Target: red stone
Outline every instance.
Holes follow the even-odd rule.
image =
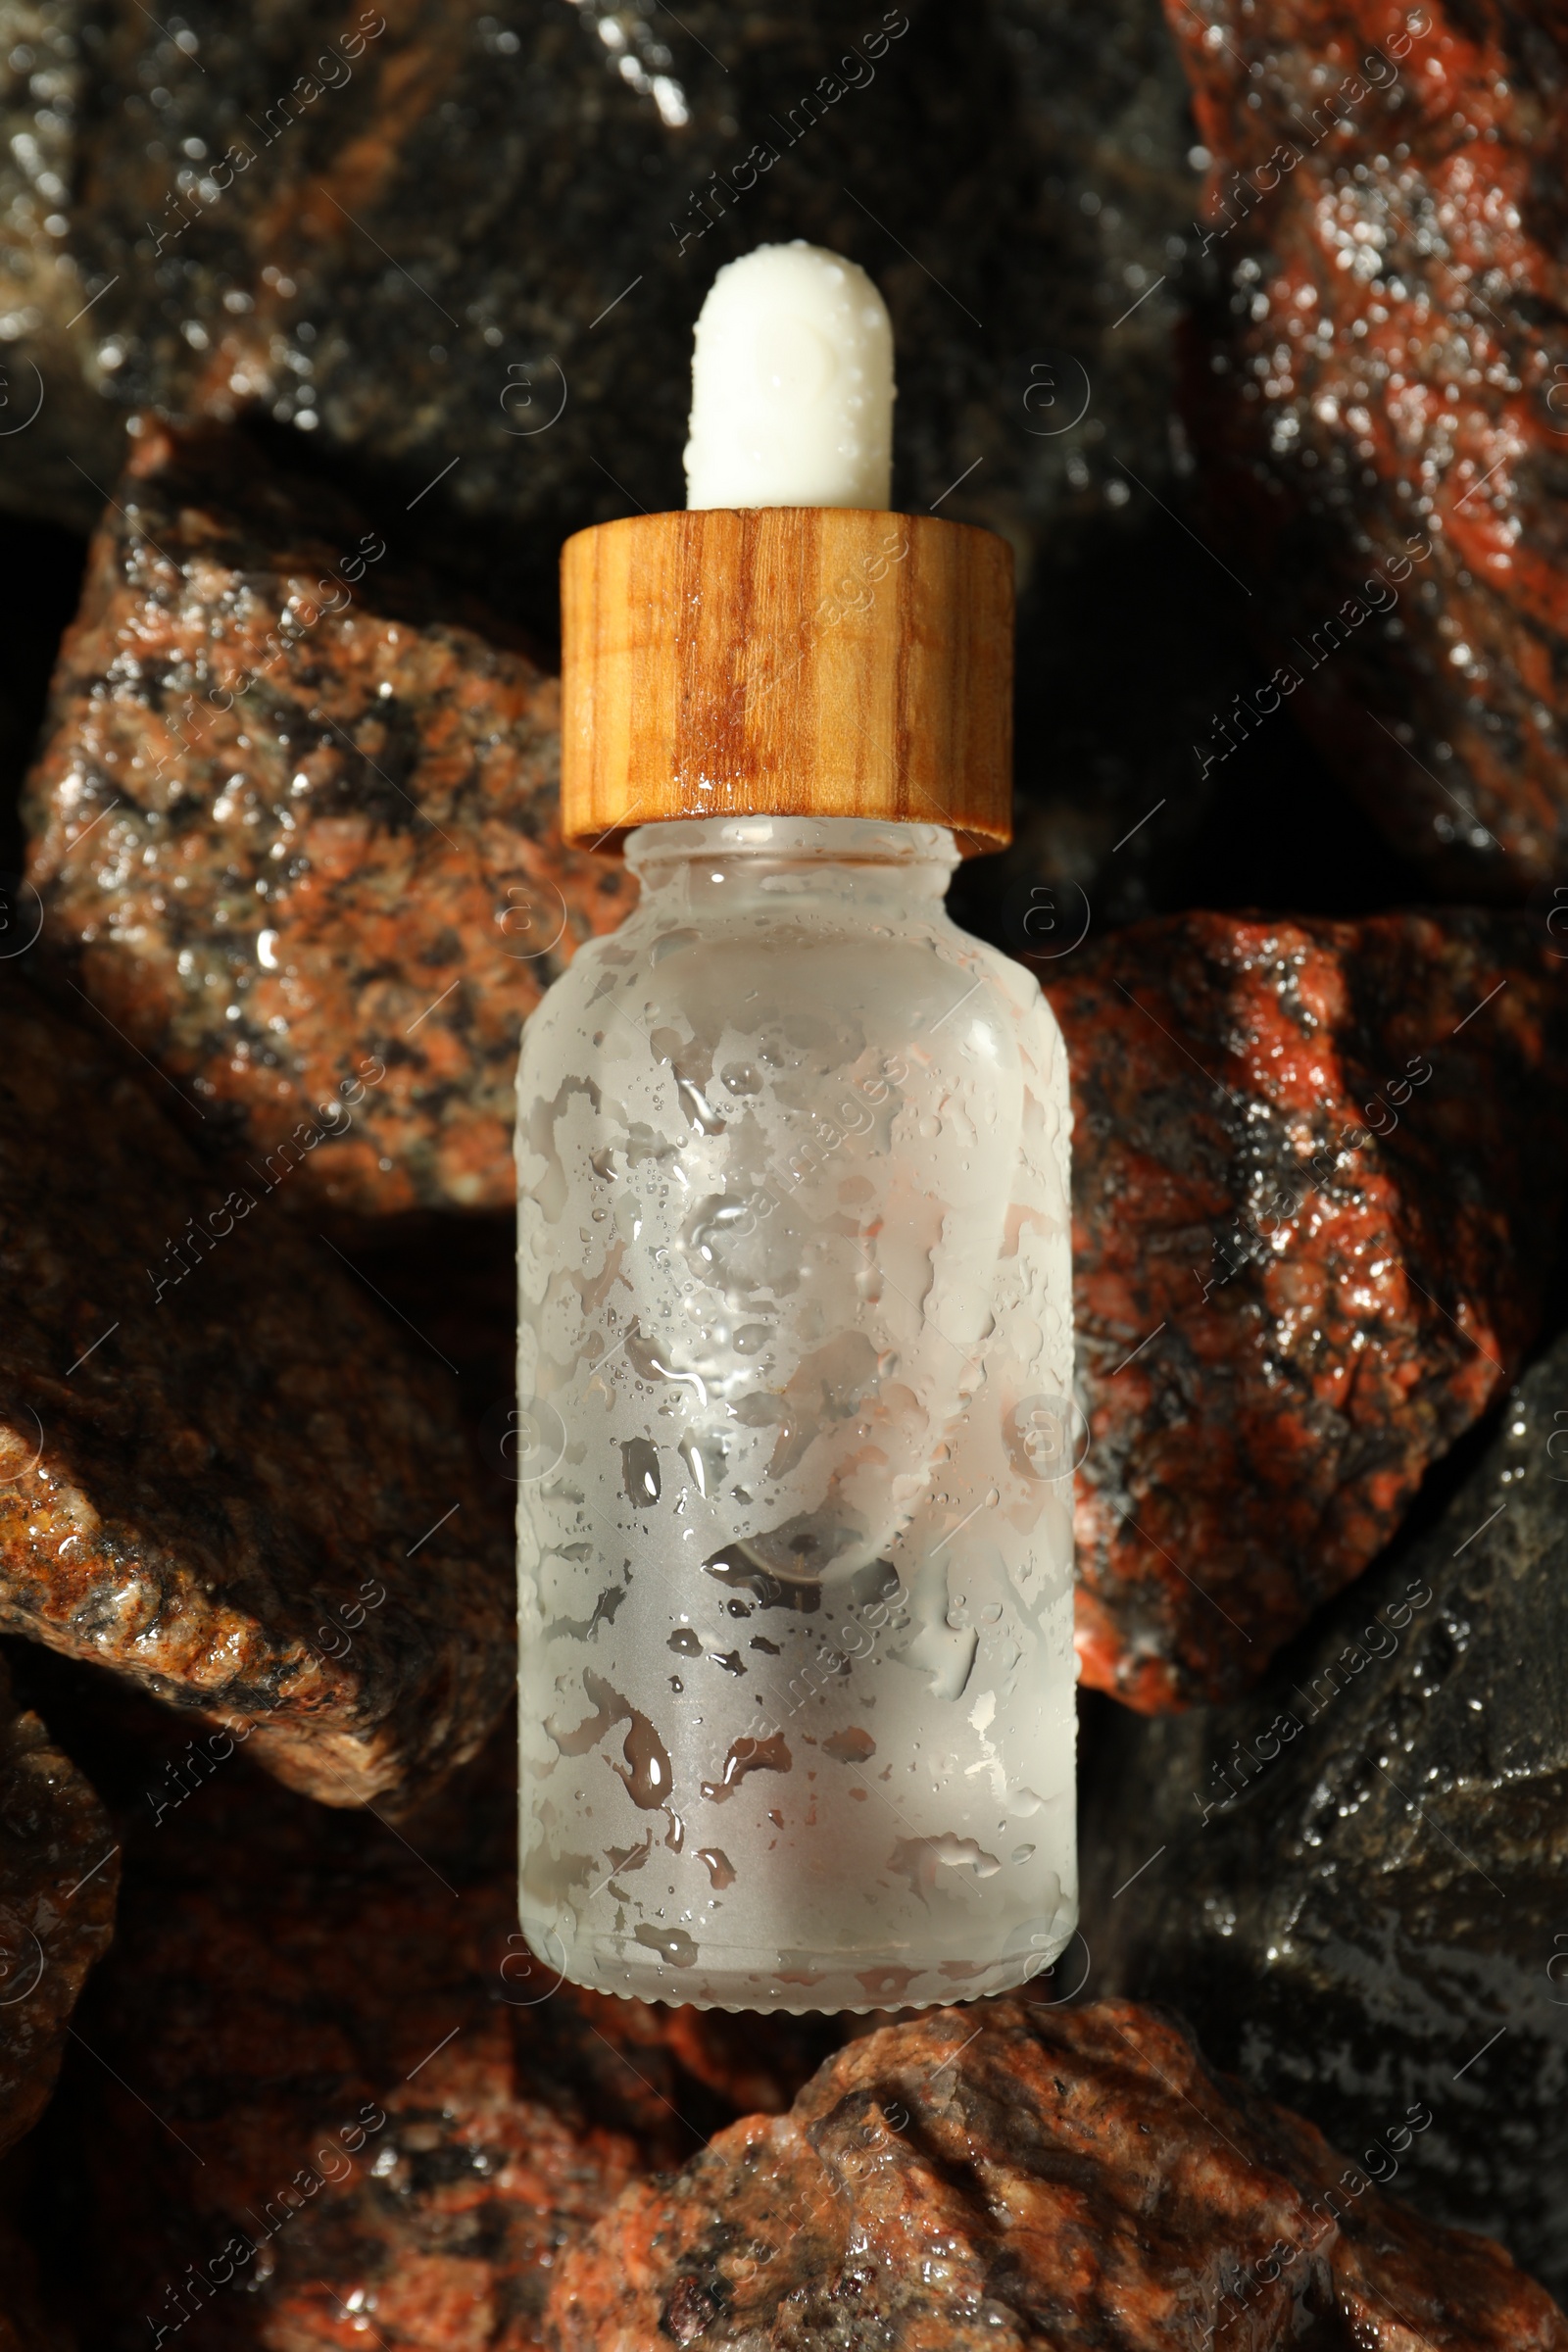
[[[393,1835],[367,1814],[327,1813],[259,1779],[236,1757],[155,1829],[130,1805],[122,1933],[100,1989],[92,2040],[105,2065],[79,2068],[56,2144],[78,2151],[97,2261],[81,2330],[92,2342],[149,2339],[149,2314],[184,2352],[382,2346],[404,2352],[518,2352],[535,2345],[546,2292],[564,2248],[650,2168],[675,2169],[715,2128],[755,2105],[781,2112],[837,2034],[825,2023],[775,2021],[760,2040],[754,2021],[577,1993],[530,1956],[515,1927],[514,1735],[510,1729]]]
[[[1091,945],[1048,990],[1066,1036],[1074,1089],[1075,1310],[1090,1446],[1078,1476],[1078,1637],[1085,1680],[1149,1712],[1232,1694],[1249,1685],[1325,1598],[1355,1577],[1396,1531],[1424,1473],[1498,1395],[1539,1331],[1568,1180],[1568,967],[1531,917],[1457,913],[1385,915],[1357,923],[1194,913],[1134,926]]]
[[[277,1184],[243,1163],[217,1174],[153,1102],[139,1064],[84,1006],[91,1036],[12,976],[0,978],[0,1627],[113,1671],[186,1712],[189,1747],[163,1793],[171,1807],[239,1745],[328,1804],[404,1803],[481,1743],[512,1689],[514,1603],[510,1525],[464,1431],[455,1370],[392,1318],[330,1243],[284,1213]]]
[[[1560,520],[1568,447],[1568,345],[1561,336],[1568,193],[1552,159],[1568,137],[1568,32],[1554,12],[1374,0],[1223,0],[1201,11],[1168,0],[1167,17],[1192,80],[1198,131],[1214,158],[1196,227],[1224,282],[1219,301],[1200,304],[1189,338],[1184,408],[1200,468],[1204,528],[1245,582],[1263,648],[1254,688],[1227,731],[1217,712],[1198,751],[1223,758],[1237,731],[1266,728],[1282,693],[1401,850],[1467,894],[1516,895],[1568,869],[1568,754],[1558,683],[1568,646],[1568,555]]]
[[[748,2118],[724,2131],[675,2180],[638,2183],[559,2267],[544,2336],[554,2352],[650,2352],[669,2344],[750,2352],[1018,2352],[1047,2345],[1128,2352],[1204,2352],[1217,2343],[1269,2352],[1308,2343],[1434,2352],[1554,2352],[1568,2341],[1568,2321],[1492,2241],[1425,2223],[1335,2152],[1313,2128],[1209,2069],[1174,2018],[1116,2000],[1066,2011],[1007,2000],[929,2013],[857,2040],[824,2066],[782,2119]]]
[[[57,666],[45,743],[28,784],[29,873],[47,907],[42,950],[249,1157],[288,1174],[288,1199],[362,1212],[510,1204],[514,1068],[522,1021],[581,939],[620,921],[633,888],[620,861],[565,850],[557,829],[559,690],[518,638],[463,595],[389,558],[384,540],[335,492],[272,472],[244,437],[216,430],[181,436],[149,425],[92,543],[82,605]]]

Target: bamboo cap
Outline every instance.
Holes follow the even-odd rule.
[[[1011,549],[994,533],[955,521],[854,508],[702,509],[629,517],[579,532],[566,542],[562,557],[563,655],[562,824],[571,845],[616,848],[635,825],[677,818],[763,814],[834,815],[949,825],[965,856],[1003,848],[1010,840],[1013,600]]]

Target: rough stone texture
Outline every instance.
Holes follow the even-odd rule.
[[[1086,1912],[1099,1987],[1153,1993],[1182,2005],[1216,2057],[1300,2108],[1352,2152],[1418,2103],[1435,2119],[1397,2161],[1398,2187],[1434,2216],[1494,2232],[1561,2294],[1568,2288],[1568,1937],[1561,1893],[1568,1855],[1568,1732],[1562,1703],[1568,1657],[1568,1345],[1560,1342],[1503,1405],[1500,1435],[1434,1531],[1339,1601],[1260,1691],[1225,1711],[1126,1729],[1098,1768],[1085,1826]],[[1160,1846],[1165,1850],[1118,1896],[1112,1892]]]
[[[1465,893],[1518,894],[1563,870],[1568,829],[1560,681],[1568,652],[1568,564],[1560,514],[1568,473],[1568,342],[1563,327],[1568,194],[1551,162],[1568,130],[1568,34],[1552,10],[1392,5],[1389,0],[1221,0],[1200,12],[1171,0],[1167,15],[1193,81],[1199,130],[1215,158],[1201,217],[1229,284],[1193,338],[1185,405],[1212,528],[1253,594],[1265,650],[1254,683],[1267,691],[1269,662],[1294,667],[1293,707],[1405,853]]]
[[[119,469],[122,417],[131,405],[256,418],[328,478],[353,477],[396,552],[430,550],[547,635],[554,632],[556,545],[566,531],[616,514],[680,505],[691,324],[717,265],[760,241],[803,235],[851,254],[887,291],[900,347],[897,499],[997,526],[1014,542],[1024,579],[1020,776],[1032,820],[1012,868],[1023,897],[1042,875],[1091,889],[1098,907],[1148,908],[1206,806],[1189,747],[1210,702],[1243,684],[1231,582],[1169,516],[1187,460],[1170,430],[1173,321],[1199,274],[1188,92],[1154,0],[986,0],[957,18],[938,0],[811,0],[786,11],[699,0],[676,12],[581,0],[396,0],[387,10],[193,0],[179,24],[125,0],[0,0],[0,102],[14,145],[0,151],[0,322],[19,406],[39,366],[48,395],[36,423],[0,444],[0,499],[90,528]],[[755,146],[778,157],[747,188],[745,163]],[[1137,639],[1139,693],[1126,693],[1127,638]],[[361,16],[386,27],[344,56]]]
[[[836,2036],[831,2024],[804,2021],[759,2044],[754,2021],[577,1994],[528,1957],[515,1928],[514,1733],[509,1728],[430,1804],[400,1822],[401,1843],[364,1816],[326,1815],[261,1782],[238,1758],[194,1776],[176,1808],[152,1817],[169,1776],[144,1764],[147,1790],[122,1766],[122,1818],[128,1861],[121,1941],[94,2007],[93,2046],[162,2122],[98,2065],[79,2065],[63,2094],[55,2162],[88,2174],[88,2196],[74,2223],[103,2253],[79,2317],[84,2338],[111,2351],[147,2345],[151,2314],[195,2352],[231,2352],[236,2344],[304,2352],[377,2340],[391,2352],[517,2352],[536,2343],[539,2314],[561,2250],[650,2166],[676,2167],[737,2111],[784,2108]]]
[[[109,1040],[103,1047],[15,980],[0,983],[0,1626],[124,1673],[157,1697],[230,1727],[274,1772],[329,1803],[396,1801],[476,1747],[503,1705],[513,1677],[510,1530],[461,1428],[455,1376],[395,1325],[326,1242],[299,1231],[260,1175],[214,1181]]]
[[[99,502],[85,474],[107,484],[121,463],[124,422],[82,372],[91,317],[70,327],[84,299],[80,274],[64,232],[77,162],[75,131],[85,71],[78,35],[81,12],[74,0],[5,0],[0,10],[0,482],[7,508],[84,531],[93,523]]]
[[[633,888],[619,862],[564,851],[557,827],[559,692],[508,631],[465,625],[469,600],[387,561],[386,542],[335,493],[271,471],[240,436],[218,430],[178,439],[148,427],[93,544],[82,609],[68,635],[54,684],[47,739],[28,787],[29,875],[46,904],[45,947],[133,1044],[199,1098],[218,1131],[259,1159],[287,1152],[300,1161],[290,1197],[372,1215],[416,1206],[495,1206],[513,1199],[514,1071],[522,1021],[580,938],[619,920]],[[341,1090],[358,1085],[364,1100],[350,1122]]]
[[[89,1970],[112,1938],[119,1863],[107,1813],[86,1781],[53,1742],[37,1715],[18,1707],[4,1664],[0,1661],[0,2155],[28,2132],[48,2101],[65,2048],[68,2025]]]
[[[786,2118],[736,2123],[673,2182],[634,2186],[585,2243],[567,2254],[550,2303],[558,2352],[634,2352],[666,2344],[826,2352],[1089,2347],[1187,2352],[1222,2339],[1261,2352],[1296,2344],[1533,2352],[1568,2341],[1564,2317],[1492,2243],[1432,2228],[1381,2193],[1307,2125],[1212,2073],[1173,2020],[1118,2001],[1063,2013],[1008,2000],[930,2014],[857,2041],[820,2071]]]
[[[1090,437],[1095,501],[1080,442],[1039,432],[1070,412],[1009,381],[1006,416],[994,396],[1044,280],[1054,285],[1050,336],[1088,362],[1100,402],[1162,465],[1173,302],[1161,288],[1110,338],[1111,324],[1180,251],[1194,185],[1182,78],[1153,5],[1120,5],[1092,29],[1060,0],[987,7],[960,27],[929,0],[903,11],[815,0],[787,17],[697,0],[679,23],[584,1],[571,10],[427,0],[322,15],[294,0],[262,12],[198,1],[176,30],[118,0],[92,11],[59,0],[7,0],[10,169],[7,334],[19,361],[49,335],[51,397],[67,370],[120,409],[150,401],[178,414],[267,413],[330,452],[397,471],[410,498],[457,455],[463,463],[420,519],[536,525],[513,561],[552,589],[552,531],[642,503],[679,505],[691,322],[718,262],[767,239],[801,234],[863,258],[887,283],[905,353],[902,453],[920,506],[949,486],[961,434],[978,434],[994,478],[968,492],[979,508],[1095,511],[1110,475],[1105,427]],[[9,471],[31,472],[54,413],[47,401],[26,458],[17,434]],[[737,187],[734,170],[762,142],[774,157]]]
[[[1067,1038],[1074,1082],[1075,1307],[1089,1449],[1078,1480],[1079,1642],[1086,1681],[1147,1711],[1236,1693],[1262,1673],[1272,1652],[1391,1538],[1425,1470],[1486,1407],[1538,1332],[1561,1228],[1568,1061],[1568,973],[1544,923],[1527,916],[1410,913],[1352,923],[1193,914],[1131,928],[1085,951],[1048,990]]]

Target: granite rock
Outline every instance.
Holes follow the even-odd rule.
[[[1180,2027],[1160,2013],[1110,2000],[1067,2012],[1006,2000],[928,2013],[858,2040],[821,2069],[785,2118],[749,2118],[726,2129],[677,2180],[637,2184],[563,2264],[548,2306],[553,2352],[627,2352],[660,2345],[832,2352],[1068,2346],[1193,2352],[1226,2338],[1261,2352],[1297,2344],[1428,2346],[1431,2352],[1541,2351],[1568,2340],[1568,2321],[1494,2244],[1424,2224],[1346,2163],[1311,2127],[1211,2072]]]
[[[801,2022],[759,2041],[754,2021],[579,1994],[529,1955],[515,1928],[514,1734],[509,1727],[436,1796],[401,1820],[398,1839],[362,1815],[326,1814],[263,1782],[237,1757],[153,1825],[151,1795],[122,1764],[120,1796],[128,1866],[121,1943],[97,1998],[92,2039],[104,2065],[80,2065],[62,2093],[55,2161],[87,2177],[86,2206],[74,2218],[107,2254],[79,2314],[83,2335],[110,2352],[147,2344],[150,2319],[194,2352],[231,2352],[236,2344],[303,2352],[378,2339],[391,2352],[519,2352],[534,2343],[550,2279],[565,2246],[649,2167],[674,2169],[739,2110],[783,2110],[837,2034],[826,2021]]]
[[[479,1745],[512,1684],[511,1539],[496,1482],[484,1482],[461,1421],[454,1372],[389,1319],[332,1244],[283,1214],[276,1195],[289,1169],[211,1175],[100,1022],[100,1044],[13,978],[0,983],[0,1266],[8,1308],[0,1335],[0,1627],[113,1668],[167,1703],[196,1712],[195,1770],[244,1744],[282,1777],[331,1804],[399,1801]]]
[[[138,1049],[202,1102],[209,1129],[269,1165],[294,1163],[289,1198],[366,1216],[417,1207],[486,1207],[511,1202],[514,1067],[522,1020],[582,937],[619,921],[633,888],[620,863],[564,850],[556,824],[560,693],[512,632],[471,612],[471,600],[387,559],[386,543],[339,494],[271,470],[241,435],[213,428],[180,438],[148,426],[91,548],[85,596],[57,668],[45,742],[28,786],[29,876],[44,901],[44,950]]]
[[[1568,809],[1559,679],[1568,651],[1568,565],[1560,515],[1568,468],[1568,342],[1562,329],[1568,196],[1550,159],[1568,127],[1568,34],[1553,12],[1344,0],[1224,0],[1200,13],[1171,0],[1168,11],[1212,166],[1198,224],[1226,284],[1200,312],[1190,341],[1184,404],[1210,528],[1255,601],[1263,656],[1239,704],[1211,712],[1197,746],[1200,762],[1224,762],[1241,735],[1279,727],[1282,694],[1405,855],[1463,895],[1520,896],[1565,870]]]
[[[76,317],[83,300],[79,269],[70,249],[66,212],[78,165],[76,131],[87,68],[80,43],[82,13],[75,0],[5,0],[0,12],[0,497],[11,512],[85,532],[100,503],[91,480],[109,481],[122,461],[123,419],[82,371],[91,325]]]
[[[322,14],[296,0],[247,7],[192,0],[178,26],[124,0],[3,0],[0,309],[16,403],[46,393],[35,423],[0,443],[0,499],[90,528],[116,477],[126,412],[253,418],[330,483],[352,478],[398,554],[424,549],[549,636],[555,631],[557,545],[566,531],[614,514],[680,505],[691,325],[717,265],[760,242],[801,235],[851,254],[884,286],[899,338],[896,501],[998,527],[1014,543],[1023,581],[1019,776],[1032,815],[1010,874],[1026,894],[1043,875],[1092,888],[1098,907],[1148,908],[1208,805],[1189,746],[1212,699],[1244,684],[1232,582],[1167,512],[1184,498],[1185,452],[1171,431],[1174,319],[1199,276],[1188,91],[1155,0],[988,0],[958,20],[934,0],[898,8],[813,0],[785,12],[693,0],[691,8],[428,0]]]
[[[118,1851],[106,1811],[84,1778],[52,1741],[38,1715],[18,1706],[4,1665],[0,1662],[0,2155],[29,2132],[48,2101],[61,2063],[71,2018],[89,1971],[111,1943],[119,1874]],[[21,2273],[20,2257],[0,2243],[0,2264]]]
[[[1328,1596],[1361,1572],[1394,1533],[1425,1471],[1493,1400],[1540,1328],[1558,1245],[1564,1197],[1568,973],[1544,923],[1524,915],[1459,913],[1385,915],[1354,924],[1196,913],[1136,926],[1087,948],[1046,985],[1066,1036],[1074,1083],[1075,1309],[1087,1452],[1078,1475],[1079,1646],[1086,1681],[1146,1711],[1236,1694]]]
[[[298,0],[235,11],[198,0],[176,29],[121,1],[8,0],[7,337],[22,370],[37,336],[51,337],[42,414],[4,455],[26,475],[71,377],[120,413],[146,403],[186,417],[256,413],[294,428],[334,466],[360,464],[407,481],[399,508],[455,458],[461,463],[411,529],[531,525],[512,559],[553,597],[553,537],[632,504],[679,505],[691,323],[717,264],[766,240],[801,234],[862,258],[886,285],[904,351],[901,453],[915,503],[927,506],[981,450],[991,478],[967,494],[1013,516],[1104,513],[1110,431],[1150,447],[1164,473],[1174,302],[1155,281],[1183,241],[1194,186],[1183,77],[1152,0],[1123,0],[1092,27],[1060,0],[1006,0],[958,25],[929,0],[887,11],[813,0],[784,18],[699,0],[677,20],[583,0],[569,12],[438,0],[344,9],[330,24]],[[1019,369],[1020,322],[1075,362],[1071,390]],[[1082,441],[1054,430],[1092,387],[1101,428]],[[90,488],[79,487],[74,514],[91,520]]]
[[[1179,2003],[1215,2055],[1271,2095],[1289,2100],[1431,2216],[1494,2233],[1561,2295],[1568,2287],[1568,1936],[1561,1894],[1568,1854],[1568,1732],[1562,1702],[1568,1654],[1568,1344],[1559,1341],[1502,1404],[1499,1433],[1436,1526],[1344,1595],[1247,1702],[1152,1725],[1123,1718],[1092,1777],[1085,1829],[1086,1929],[1096,1959],[1095,1984]],[[1426,2116],[1411,2141],[1388,2136],[1411,2112]]]

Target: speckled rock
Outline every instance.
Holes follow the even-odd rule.
[[[87,71],[79,37],[82,14],[77,0],[0,0],[0,502],[14,512],[86,531],[101,502],[91,482],[110,482],[121,462],[124,421],[83,372],[92,317],[77,318],[86,297],[69,235],[67,212],[78,162],[76,132]]]
[[[462,1429],[454,1372],[397,1327],[328,1241],[299,1230],[277,1200],[290,1169],[241,1170],[217,1182],[145,1092],[137,1066],[99,1023],[100,1045],[15,979],[0,980],[0,1627],[117,1670],[162,1700],[199,1713],[193,1771],[242,1745],[326,1803],[400,1802],[477,1746],[504,1704],[513,1680],[511,1531]]]
[[[261,1782],[238,1757],[153,1827],[150,1796],[123,1786],[127,1877],[122,1940],[95,2008],[94,2048],[157,2112],[157,2120],[101,2067],[77,2068],[56,2143],[89,2178],[86,2227],[105,2253],[81,2311],[82,2335],[108,2350],[147,2344],[150,2315],[194,2352],[309,2352],[377,2340],[391,2352],[525,2352],[563,2249],[649,2166],[675,2168],[740,2109],[784,2109],[835,2034],[822,2020],[758,2039],[753,2021],[578,1994],[529,1956],[515,1929],[514,1736],[509,1729],[435,1799],[400,1823],[401,1842],[365,1816],[326,1815]]]
[[[1434,1530],[1344,1596],[1250,1699],[1217,1712],[1124,1730],[1097,1766],[1085,1828],[1086,1928],[1096,1958],[1095,1984],[1179,2002],[1215,2055],[1272,2095],[1289,2099],[1432,2216],[1494,2232],[1562,2295],[1568,2288],[1568,1947],[1561,1887],[1568,1859],[1568,1734],[1562,1702],[1568,1661],[1568,1344],[1559,1343],[1506,1400],[1496,1440]],[[1412,2107],[1431,2118],[1411,2141],[1374,2147]]]
[[[29,2132],[49,2099],[65,2048],[69,2022],[87,1975],[111,1941],[120,1870],[117,1846],[106,1811],[85,1780],[52,1741],[37,1715],[18,1707],[4,1664],[0,1661],[0,2155]]]
[[[1568,571],[1559,513],[1568,470],[1568,344],[1562,325],[1568,202],[1561,174],[1544,167],[1568,129],[1568,36],[1554,12],[1339,0],[1225,0],[1201,13],[1170,0],[1168,17],[1193,81],[1200,132],[1215,159],[1200,220],[1229,287],[1193,338],[1185,407],[1212,528],[1252,595],[1265,652],[1239,705],[1212,712],[1196,746],[1200,762],[1224,762],[1239,736],[1276,727],[1283,695],[1405,853],[1465,893],[1519,894],[1566,869],[1568,807],[1559,681],[1568,648]]]
[[[1260,2352],[1299,2344],[1429,2347],[1429,2352],[1544,2352],[1568,2340],[1568,2321],[1494,2244],[1423,2224],[1334,2152],[1309,2125],[1213,2074],[1173,2020],[1118,2001],[1063,2012],[1008,2000],[926,2015],[857,2041],[817,2074],[786,2118],[736,2123],[674,2181],[639,2184],[564,2263],[548,2308],[555,2352],[641,2352],[668,2344],[786,2352],[937,2352],[1094,2346],[1104,2352],[1192,2352],[1227,2339]]]
[[[991,475],[968,499],[1068,505],[1111,477],[1103,424],[1086,443],[1040,430],[1077,412],[1079,394],[1017,371],[1002,415],[993,391],[1050,274],[1050,337],[1088,362],[1102,417],[1113,411],[1167,470],[1163,432],[1173,301],[1154,281],[1182,246],[1194,187],[1182,78],[1153,5],[1118,5],[1092,28],[1061,0],[1010,0],[959,27],[928,0],[904,10],[813,0],[787,18],[697,0],[678,22],[582,0],[571,12],[429,0],[348,8],[329,25],[299,0],[259,12],[197,0],[176,29],[119,0],[91,12],[65,0],[7,0],[9,335],[20,357],[37,336],[119,413],[147,401],[189,416],[260,411],[331,452],[398,470],[408,500],[456,458],[456,478],[428,494],[446,520],[537,525],[513,563],[553,589],[553,533],[597,512],[679,504],[691,322],[717,263],[761,241],[800,234],[855,254],[884,280],[904,329],[904,454],[922,507],[983,447]]]
[[[508,630],[470,625],[469,600],[389,561],[385,540],[337,495],[270,470],[240,436],[216,429],[179,439],[148,426],[92,547],[84,598],[55,676],[46,740],[28,786],[29,874],[46,906],[44,951],[138,1049],[202,1102],[209,1128],[260,1161],[295,1162],[289,1198],[371,1215],[417,1206],[494,1207],[513,1199],[514,1072],[522,1021],[580,938],[619,920],[633,888],[619,862],[564,850],[557,825],[559,691]]]
[[[1133,927],[1083,952],[1048,990],[1067,1039],[1074,1088],[1075,1308],[1088,1447],[1078,1478],[1079,1645],[1086,1681],[1150,1711],[1233,1694],[1392,1537],[1425,1471],[1494,1397],[1537,1332],[1558,1247],[1568,1156],[1568,971],[1544,922],[1523,915],[1394,914],[1355,924],[1195,914]]]
[[[802,235],[852,255],[887,291],[900,349],[896,495],[902,505],[996,525],[1013,542],[1025,581],[1019,777],[1035,817],[1012,871],[1023,893],[1042,875],[1091,887],[1098,906],[1148,907],[1207,804],[1189,747],[1210,700],[1243,683],[1226,574],[1171,517],[1186,458],[1170,432],[1174,319],[1200,274],[1187,88],[1154,0],[992,0],[957,19],[937,0],[807,0],[786,12],[702,0],[669,12],[598,0],[402,0],[323,18],[301,0],[256,7],[190,0],[178,25],[126,0],[0,0],[6,148],[0,148],[0,320],[19,399],[39,366],[48,396],[36,423],[0,443],[0,498],[90,526],[120,467],[115,448],[128,407],[256,418],[331,481],[349,473],[398,555],[421,547],[549,636],[555,631],[557,545],[567,530],[615,514],[680,505],[691,325],[717,265],[760,242]],[[1138,637],[1139,693],[1123,692],[1127,635]]]

